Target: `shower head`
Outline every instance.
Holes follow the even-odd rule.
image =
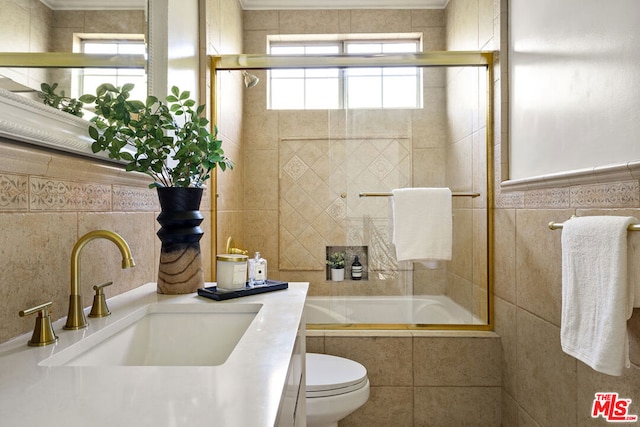
[[[244,71],[242,72],[244,79],[244,83],[246,88],[251,88],[257,85],[260,79],[256,76],[247,72],[248,71]]]

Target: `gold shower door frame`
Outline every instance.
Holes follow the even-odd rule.
[[[494,157],[493,153],[494,139],[494,51],[431,51],[422,53],[408,54],[374,55],[286,55],[280,56],[243,54],[210,56],[211,84],[210,102],[211,124],[217,124],[217,116],[216,75],[217,71],[248,70],[261,70],[299,68],[398,67],[474,67],[486,69],[486,177],[487,241],[487,324],[319,324],[307,325],[307,329],[369,330],[493,330],[494,324],[494,263],[493,224],[494,192],[493,188],[494,176]],[[214,234],[211,247],[216,248],[215,232]],[[217,208],[212,205],[212,212]],[[211,204],[215,204],[214,197]]]

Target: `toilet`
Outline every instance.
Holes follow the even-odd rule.
[[[307,427],[338,427],[338,421],[344,418],[366,403],[369,397],[369,391],[370,387],[366,369],[362,364],[349,359],[330,355],[311,353],[306,353],[306,401]]]

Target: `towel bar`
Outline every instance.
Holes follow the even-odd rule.
[[[564,224],[562,223],[558,223],[551,221],[548,225],[551,230],[553,230],[562,229]],[[632,224],[628,226],[627,230],[630,231],[640,231],[640,224]]]
[[[393,194],[390,192],[360,192],[358,197],[391,197]],[[470,197],[475,198],[480,196],[480,193],[473,193],[457,192],[453,192],[451,197]]]

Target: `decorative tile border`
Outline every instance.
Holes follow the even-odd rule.
[[[68,211],[72,210],[81,211],[111,211],[111,186],[66,181],[32,176],[29,178],[30,198],[30,211],[37,211],[49,210],[60,211]]]
[[[28,177],[23,175],[4,174],[0,174],[0,211],[28,211]]]
[[[113,186],[113,210],[126,212],[133,211],[160,211],[157,194],[155,190],[149,189],[129,187]]]
[[[524,203],[526,208],[568,208],[570,204],[570,192],[568,188],[558,188],[554,189],[548,189],[528,191],[524,193]]]
[[[627,181],[625,182],[600,184],[596,185],[588,185],[574,186],[570,188],[571,207],[640,207],[640,191],[638,181]]]

